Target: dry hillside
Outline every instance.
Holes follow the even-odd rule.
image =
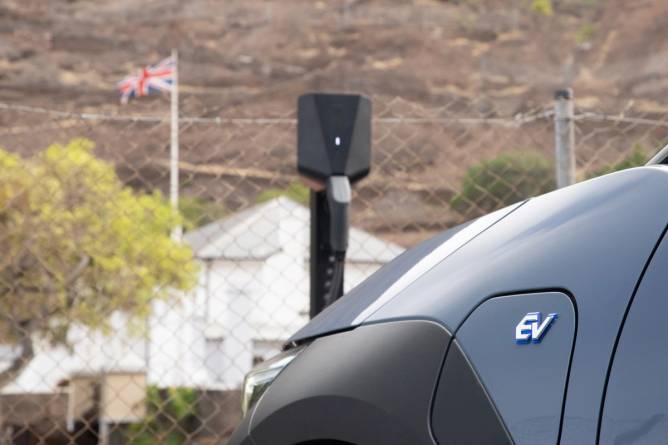
[[[641,0],[552,0],[552,14],[534,10],[531,0],[340,0],[336,1],[278,0],[0,0],[0,102],[86,112],[157,114],[166,112],[165,98],[151,98],[120,107],[113,85],[128,72],[166,56],[172,46],[180,51],[183,115],[210,117],[291,117],[296,96],[309,89],[365,92],[376,100],[378,114],[385,116],[421,114],[421,110],[446,110],[447,115],[509,117],[549,105],[555,88],[574,87],[580,107],[612,111],[629,110],[645,113],[663,113],[668,110],[668,2]],[[394,129],[392,134],[381,134],[382,142],[404,148],[377,153],[380,176],[371,177],[364,195],[369,205],[359,211],[359,222],[370,229],[391,231],[431,230],[458,220],[454,216],[438,219],[439,208],[451,198],[454,185],[434,186],[441,177],[456,178],[463,170],[464,162],[494,152],[489,146],[499,136],[490,133],[485,140],[470,144],[472,132],[456,133],[427,127]],[[226,167],[278,172],[280,185],[290,182],[294,140],[270,131],[248,128],[225,134],[189,128],[184,130],[185,158],[194,167],[186,171],[186,192],[224,201],[228,207],[241,207],[273,181],[250,173],[243,182]],[[123,137],[133,142],[108,150],[107,156],[116,162],[127,181],[141,187],[166,187],[165,158],[166,129],[133,132],[120,126],[102,128],[87,126],[83,133],[94,137],[101,148]],[[0,123],[5,129],[1,144],[12,150],[34,150],[53,139],[76,135],[80,127],[57,125],[53,132],[27,130],[44,123],[45,118],[19,113],[0,112]],[[517,146],[544,138],[542,149],[549,150],[551,137],[544,126],[516,138]],[[402,211],[380,217],[375,209],[391,202]],[[456,151],[444,153],[443,147],[465,148],[466,157]],[[280,134],[292,133],[293,127],[281,128]],[[423,207],[424,202],[436,203],[435,209]],[[220,169],[214,175],[201,166]]]

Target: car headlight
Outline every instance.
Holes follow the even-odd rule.
[[[260,364],[250,371],[245,378],[243,387],[242,410],[244,416],[261,397],[281,372],[297,357],[304,347],[298,347],[279,354],[271,359]]]

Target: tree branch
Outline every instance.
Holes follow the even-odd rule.
[[[22,281],[24,271],[20,269],[14,272],[11,280],[0,280],[0,295],[11,292],[21,294],[32,293],[48,295],[55,293],[59,289],[51,283],[42,286],[15,284]],[[71,288],[91,264],[92,262],[90,257],[86,255],[81,258],[79,262],[68,275],[60,287],[66,289]],[[48,275],[55,279],[54,274],[49,270],[44,268]]]
[[[70,286],[74,284],[88,267],[91,263],[91,259],[88,255],[84,255],[79,262],[75,267],[70,273],[66,279],[65,284],[66,286]]]
[[[2,388],[16,379],[28,365],[34,357],[34,350],[30,323],[28,323],[17,329],[21,336],[18,345],[21,349],[20,353],[5,370],[0,371],[0,388]]]

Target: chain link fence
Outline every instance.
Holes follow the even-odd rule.
[[[47,443],[202,444],[223,443],[240,419],[240,387],[250,367],[276,353],[290,334],[308,321],[308,191],[295,174],[296,120],[292,104],[279,111],[239,108],[225,112],[204,109],[194,96],[185,96],[180,127],[180,215],[173,215],[165,198],[169,190],[169,118],[128,107],[119,114],[98,114],[0,104],[0,288],[2,299],[0,366],[0,443]],[[374,96],[373,173],[354,188],[351,235],[345,288],[351,288],[401,252],[436,233],[496,209],[555,188],[555,128],[553,104],[519,115],[505,116],[486,105],[454,101],[441,107],[424,107],[403,99]],[[573,118],[577,181],[645,163],[668,139],[666,115],[604,112],[576,108]],[[171,240],[168,229],[181,224],[186,230],[182,242]],[[162,98],[152,102],[152,109],[168,109]]]

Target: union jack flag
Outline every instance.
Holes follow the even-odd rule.
[[[121,94],[121,102],[125,104],[132,98],[145,96],[155,92],[166,91],[170,91],[172,87],[174,74],[176,68],[176,64],[173,57],[169,57],[156,64],[144,68],[137,75],[129,75],[119,82],[117,86]]]

